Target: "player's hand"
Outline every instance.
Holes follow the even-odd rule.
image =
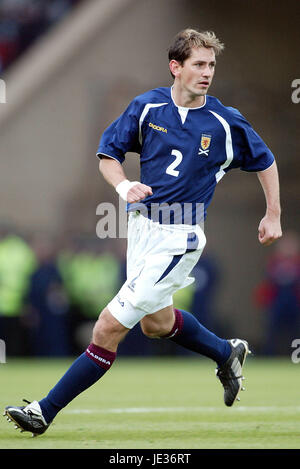
[[[131,187],[127,193],[127,201],[130,203],[135,203],[139,202],[145,198],[149,195],[152,195],[152,190],[150,186],[145,185],[141,183],[138,183]]]
[[[268,246],[281,237],[282,233],[280,219],[279,217],[272,217],[266,215],[261,221],[258,228],[258,239],[261,244],[265,246]]]
[[[151,187],[141,183],[137,181],[130,182],[129,180],[125,179],[115,187],[117,192],[123,200],[129,203],[135,203],[139,202],[149,195],[152,195],[152,191]]]

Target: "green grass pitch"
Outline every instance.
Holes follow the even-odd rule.
[[[214,373],[214,364],[211,360],[193,357],[119,358],[104,378],[74,400],[58,416],[44,435],[34,438],[28,433],[20,433],[3,416],[0,421],[0,449],[171,449],[300,449],[300,364],[293,364],[290,359],[266,359],[249,357],[244,368],[246,391],[240,393],[241,401],[228,409],[223,403],[223,388]],[[7,404],[22,405],[22,398],[33,400],[42,398],[61,376],[73,360],[8,359],[7,364],[0,364],[0,399],[1,411]]]

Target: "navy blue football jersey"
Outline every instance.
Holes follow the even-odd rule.
[[[123,164],[126,152],[137,152],[140,156],[140,181],[152,188],[153,194],[144,199],[143,203],[149,210],[149,216],[153,218],[154,209],[151,216],[151,207],[176,205],[189,208],[189,224],[200,223],[197,207],[203,206],[202,214],[205,218],[207,208],[211,200],[217,183],[230,169],[239,168],[245,171],[261,171],[267,169],[274,161],[274,155],[237,109],[226,107],[215,97],[206,96],[204,104],[197,108],[185,108],[177,106],[172,98],[172,88],[157,88],[136,97],[129,105],[123,114],[104,131],[98,147],[97,156],[106,155]],[[186,223],[186,218],[175,222]]]

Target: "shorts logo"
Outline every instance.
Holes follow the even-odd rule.
[[[128,288],[133,292],[135,292],[136,283],[135,282],[138,277],[136,277],[128,284]]]
[[[120,304],[123,308],[124,306],[124,302],[122,301],[120,296],[118,294],[117,296],[117,300]]]
[[[149,127],[154,128],[152,129],[157,130],[162,132],[167,133],[167,129],[160,126],[154,124],[150,122],[149,125]]]
[[[136,281],[139,277],[144,268],[144,264],[140,271],[138,275],[132,279],[128,285],[127,286],[133,293],[135,292],[136,282]]]
[[[207,134],[202,134],[201,137],[200,147],[198,151],[198,155],[203,155],[208,156],[209,150],[209,149],[211,142],[212,136]]]

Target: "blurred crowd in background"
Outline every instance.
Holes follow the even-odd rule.
[[[273,250],[266,264],[264,277],[254,290],[254,303],[257,308],[265,313],[265,335],[261,352],[265,355],[271,355],[278,354],[280,355],[289,354],[289,349],[294,338],[299,337],[300,327],[300,240],[298,234],[288,230],[281,239],[274,244]]]
[[[56,24],[70,12],[81,0],[0,0],[0,73],[7,69],[18,57],[44,33],[52,26]]]
[[[102,309],[118,291],[126,277],[126,241],[116,240],[120,249],[115,249],[112,240],[104,240],[67,236],[55,239],[39,234],[27,238],[3,228],[0,237],[0,338],[5,340],[8,356],[67,356],[80,353],[90,341],[94,323]],[[268,355],[289,354],[291,342],[300,331],[300,244],[298,236],[294,233],[288,233],[275,246],[265,268],[265,275],[253,293],[253,307],[264,314],[265,330],[261,353]],[[208,252],[203,254],[192,273],[196,281],[191,286],[181,290],[174,296],[174,305],[178,308],[192,311],[205,326],[222,335],[224,325],[215,308],[215,302],[222,277],[219,264],[212,254]],[[178,354],[190,353],[170,341],[155,341],[143,336],[138,324],[127,336],[118,349],[120,354],[127,355]]]

